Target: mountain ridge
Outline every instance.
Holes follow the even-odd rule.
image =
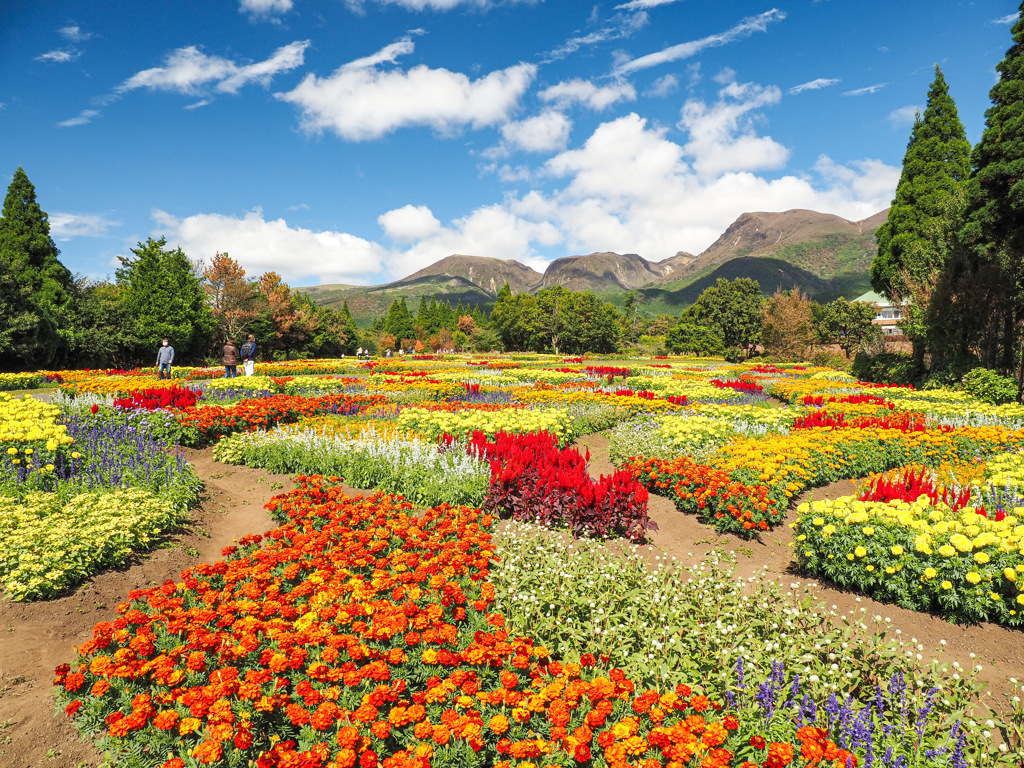
[[[572,290],[589,290],[620,305],[627,292],[637,292],[645,315],[666,312],[676,314],[695,300],[700,291],[720,278],[755,276],[766,295],[780,288],[797,287],[816,298],[827,300],[842,295],[850,299],[869,289],[868,269],[877,249],[873,232],[886,220],[888,208],[858,222],[801,208],[780,212],[750,212],[741,214],[713,244],[696,256],[682,251],[662,261],[652,262],[634,253],[597,252],[554,259],[542,273],[516,260],[454,253],[401,279],[377,286],[327,285],[299,288],[320,304],[339,307],[346,300],[358,324],[364,325],[385,313],[393,300],[405,296],[407,303],[432,298],[466,306],[491,305],[506,281],[514,293],[533,293],[556,284]]]

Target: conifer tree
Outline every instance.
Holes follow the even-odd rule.
[[[413,338],[415,333],[413,320],[406,305],[405,298],[393,301],[384,325],[384,331],[395,338],[396,342],[400,344],[404,340]]]
[[[48,216],[37,203],[35,188],[20,166],[15,173],[7,191],[0,220],[0,365],[7,367],[49,365],[62,358],[73,344],[72,302],[73,285],[70,273],[58,259],[59,251],[51,237]]]
[[[917,116],[905,154],[901,177],[886,221],[876,232],[878,251],[870,269],[872,287],[896,302],[907,302],[901,327],[912,340],[916,360],[923,358],[927,333],[926,319],[933,290],[949,254],[950,248],[945,223],[963,199],[963,191],[970,173],[970,145],[941,69],[936,65],[924,114]]]
[[[996,282],[1006,292],[1001,312],[996,301],[977,309],[989,315],[996,311],[1000,313],[997,339],[983,345],[983,361],[1006,370],[1014,369],[1024,314],[1024,139],[1024,3],[1020,3],[1021,16],[1012,27],[1013,43],[997,67],[999,80],[989,93],[993,105],[986,111],[986,126],[979,144],[975,147],[971,159],[974,169],[967,193],[967,214],[959,236],[968,251],[965,273],[979,277],[993,271],[999,274]],[[1022,379],[1023,365],[1017,366],[1018,382]]]

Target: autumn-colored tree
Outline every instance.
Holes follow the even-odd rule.
[[[436,346],[432,347],[435,349],[451,349],[454,344],[453,332],[447,328],[441,328],[436,335]],[[475,329],[475,320],[473,326]],[[469,318],[472,322],[472,318]]]
[[[226,253],[217,252],[210,265],[203,270],[204,287],[209,305],[218,325],[218,339],[240,338],[247,327],[258,315],[256,286],[246,278],[246,273],[243,267]]]
[[[257,281],[257,292],[265,304],[264,313],[270,327],[267,337],[268,346],[273,350],[283,351],[286,355],[304,344],[317,328],[319,322],[315,312],[293,300],[291,289],[276,272],[269,272],[260,276]]]
[[[472,336],[477,328],[477,324],[473,317],[469,315],[465,315],[458,318],[457,329],[467,336]]]
[[[777,291],[764,305],[761,321],[761,339],[766,352],[781,359],[799,360],[806,359],[813,337],[813,326],[810,300],[796,288],[791,291]]]

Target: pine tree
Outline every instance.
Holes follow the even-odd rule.
[[[964,273],[978,276],[991,269],[999,274],[998,283],[1005,291],[1005,301],[999,317],[1000,326],[997,339],[989,342],[987,351],[983,349],[983,360],[1006,370],[1013,369],[1024,315],[1024,140],[1024,3],[1020,3],[1021,16],[1012,28],[1013,44],[996,68],[1000,79],[990,91],[992,105],[986,112],[986,126],[979,144],[974,149],[971,159],[974,168],[967,194],[967,211],[960,237],[970,254]],[[1023,364],[1017,367],[1018,382],[1024,380]],[[984,311],[990,316],[997,307],[987,306]]]
[[[72,313],[73,284],[70,273],[58,259],[59,251],[51,237],[48,216],[37,203],[35,189],[23,168],[19,167],[14,175],[5,197],[0,225],[0,331],[0,365],[6,367],[47,365],[63,359],[73,344]]]
[[[907,317],[901,327],[912,340],[916,360],[923,359],[927,332],[926,319],[933,290],[948,257],[950,249],[945,223],[963,198],[963,191],[970,173],[970,145],[941,69],[936,64],[935,79],[931,85],[924,114],[917,117],[906,149],[901,177],[886,221],[876,232],[878,251],[871,267],[871,280],[873,288],[896,302],[908,302],[904,313]]]

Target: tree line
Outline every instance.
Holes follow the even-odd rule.
[[[318,357],[354,353],[358,345],[356,326],[346,305],[339,310],[318,306],[306,294],[294,291],[273,271],[250,279],[240,265],[226,253],[216,255],[208,266],[192,262],[179,248],[169,249],[164,238],[146,240],[121,258],[114,281],[74,277],[59,259],[59,251],[51,237],[48,217],[37,202],[35,188],[19,166],[8,189],[0,222],[0,370],[76,367],[121,368],[151,364],[162,337],[172,341],[179,361],[200,363],[209,358],[219,360],[221,347],[229,337],[240,341],[251,332],[258,340],[262,356]]]

